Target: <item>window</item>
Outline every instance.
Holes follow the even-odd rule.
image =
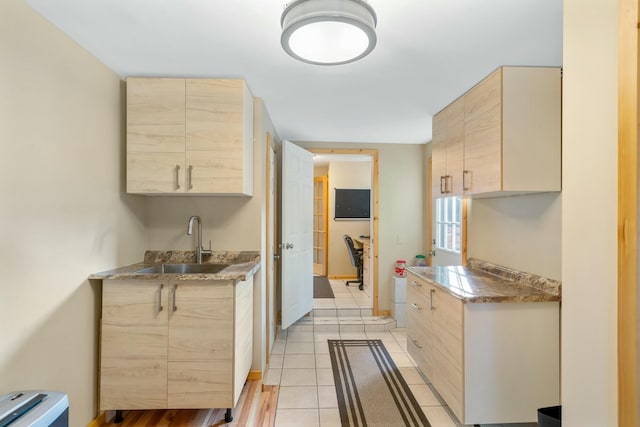
[[[445,250],[457,253],[461,253],[461,237],[462,199],[458,197],[448,197],[446,198],[440,198],[436,200],[436,245],[438,249]]]

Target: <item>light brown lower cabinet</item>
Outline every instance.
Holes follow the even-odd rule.
[[[560,400],[559,360],[559,302],[491,303],[467,303],[453,296],[441,287],[409,271],[407,281],[407,349],[419,368],[462,424],[491,424],[537,422],[537,408],[558,405]]]
[[[253,295],[252,279],[235,284],[229,281],[104,280],[103,286],[101,334],[100,410],[146,409],[233,408],[237,402],[251,366],[252,356]]]

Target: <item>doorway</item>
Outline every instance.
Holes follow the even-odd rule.
[[[307,150],[314,154],[314,176],[327,176],[328,189],[325,206],[328,210],[327,220],[326,273],[332,284],[332,288],[340,293],[336,300],[340,299],[352,309],[360,308],[368,310],[373,315],[378,315],[378,277],[377,246],[378,218],[377,209],[378,194],[377,181],[378,173],[377,150],[331,149],[316,149],[310,148]],[[367,221],[349,220],[337,220],[333,218],[334,200],[336,188],[370,188],[370,214]],[[366,283],[361,292],[356,284],[351,284],[347,289],[345,282],[356,278],[357,269],[351,263],[343,237],[347,233],[358,243],[367,245],[366,251],[369,255],[364,262],[363,269],[366,273]],[[317,307],[330,302],[318,302]],[[334,167],[328,167],[332,162]]]

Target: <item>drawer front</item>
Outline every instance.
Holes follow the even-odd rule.
[[[412,333],[407,332],[407,350],[416,363],[418,368],[431,380],[433,373],[433,364],[431,348],[431,341],[429,335],[424,333],[424,331],[417,330]]]
[[[408,270],[407,279],[407,290],[412,289],[428,297],[429,295],[429,288],[433,286],[426,280],[421,278]]]

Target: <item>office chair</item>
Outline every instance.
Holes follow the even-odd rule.
[[[348,235],[345,234],[343,237],[349,253],[351,262],[353,266],[357,268],[357,280],[350,280],[346,281],[346,286],[349,286],[350,283],[359,283],[359,289],[363,291],[363,253],[362,249],[358,249],[356,248],[352,238]]]

